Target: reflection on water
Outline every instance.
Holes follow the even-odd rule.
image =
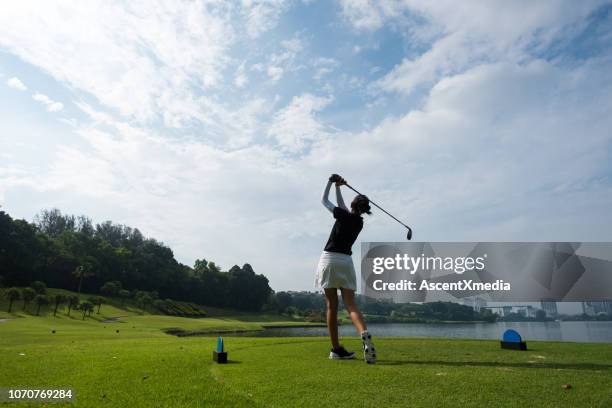
[[[368,325],[371,332],[377,336],[398,337],[436,337],[482,339],[499,339],[505,330],[511,328],[517,330],[525,340],[540,340],[585,342],[612,343],[612,322],[582,322],[506,322],[462,324],[409,324],[395,323],[385,324],[381,323]],[[327,336],[327,329],[323,327],[311,327],[309,328],[288,328],[268,329],[258,334],[259,336],[274,337]],[[342,325],[339,330],[341,336],[355,336],[355,330],[352,325]]]

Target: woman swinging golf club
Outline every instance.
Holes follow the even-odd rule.
[[[349,352],[339,343],[337,318],[338,300],[337,290],[340,289],[343,301],[355,327],[360,335],[363,343],[364,358],[367,363],[376,363],[376,355],[370,334],[367,330],[363,317],[355,302],[356,280],[355,270],[351,256],[351,248],[363,226],[362,213],[371,214],[369,199],[364,195],[358,194],[351,203],[351,210],[347,208],[341,195],[340,186],[345,185],[346,181],[337,174],[333,174],[329,179],[322,198],[322,203],[333,215],[336,220],[318,264],[316,279],[316,286],[324,289],[327,308],[327,324],[332,347],[329,357],[331,359],[355,359],[355,353]],[[331,186],[335,182],[337,207],[333,205],[328,198]]]

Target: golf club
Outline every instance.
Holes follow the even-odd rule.
[[[407,240],[411,240],[412,236],[412,229],[394,216],[381,207],[369,198],[369,202],[375,206],[386,214],[406,228],[407,228]],[[360,195],[364,195],[358,191],[347,183],[343,184],[352,190],[356,193]]]

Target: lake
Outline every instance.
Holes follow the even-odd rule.
[[[525,340],[572,341],[577,342],[612,343],[612,321],[580,321],[578,322],[503,322],[489,323],[421,324],[389,323],[375,323],[367,325],[370,331],[374,336],[395,337],[434,337],[480,339],[500,339],[503,332],[507,329],[516,329]],[[323,327],[297,327],[293,328],[279,328],[267,329],[257,334],[257,336],[272,337],[288,337],[327,336],[327,329]],[[339,331],[341,336],[355,336],[355,330],[352,325],[341,325]]]

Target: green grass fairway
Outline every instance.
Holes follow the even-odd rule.
[[[529,342],[530,352],[500,350],[497,341],[430,339],[377,339],[379,363],[371,366],[360,360],[346,361],[331,361],[326,358],[329,351],[328,340],[321,338],[273,338],[225,337],[230,361],[227,365],[213,364],[211,354],[216,342],[216,337],[175,337],[162,332],[162,328],[175,327],[198,331],[236,328],[251,329],[261,327],[261,323],[226,317],[193,319],[148,315],[131,315],[116,323],[103,323],[93,320],[28,316],[0,322],[0,387],[47,388],[72,387],[76,394],[75,407],[113,406],[148,407],[220,406],[225,407],[329,407],[449,406],[500,407],[607,407],[612,406],[612,347],[608,344],[593,344]],[[356,339],[346,339],[345,346],[356,351],[360,346]],[[20,403],[19,406],[45,406],[40,403]],[[572,384],[572,389],[563,389],[562,384]]]

